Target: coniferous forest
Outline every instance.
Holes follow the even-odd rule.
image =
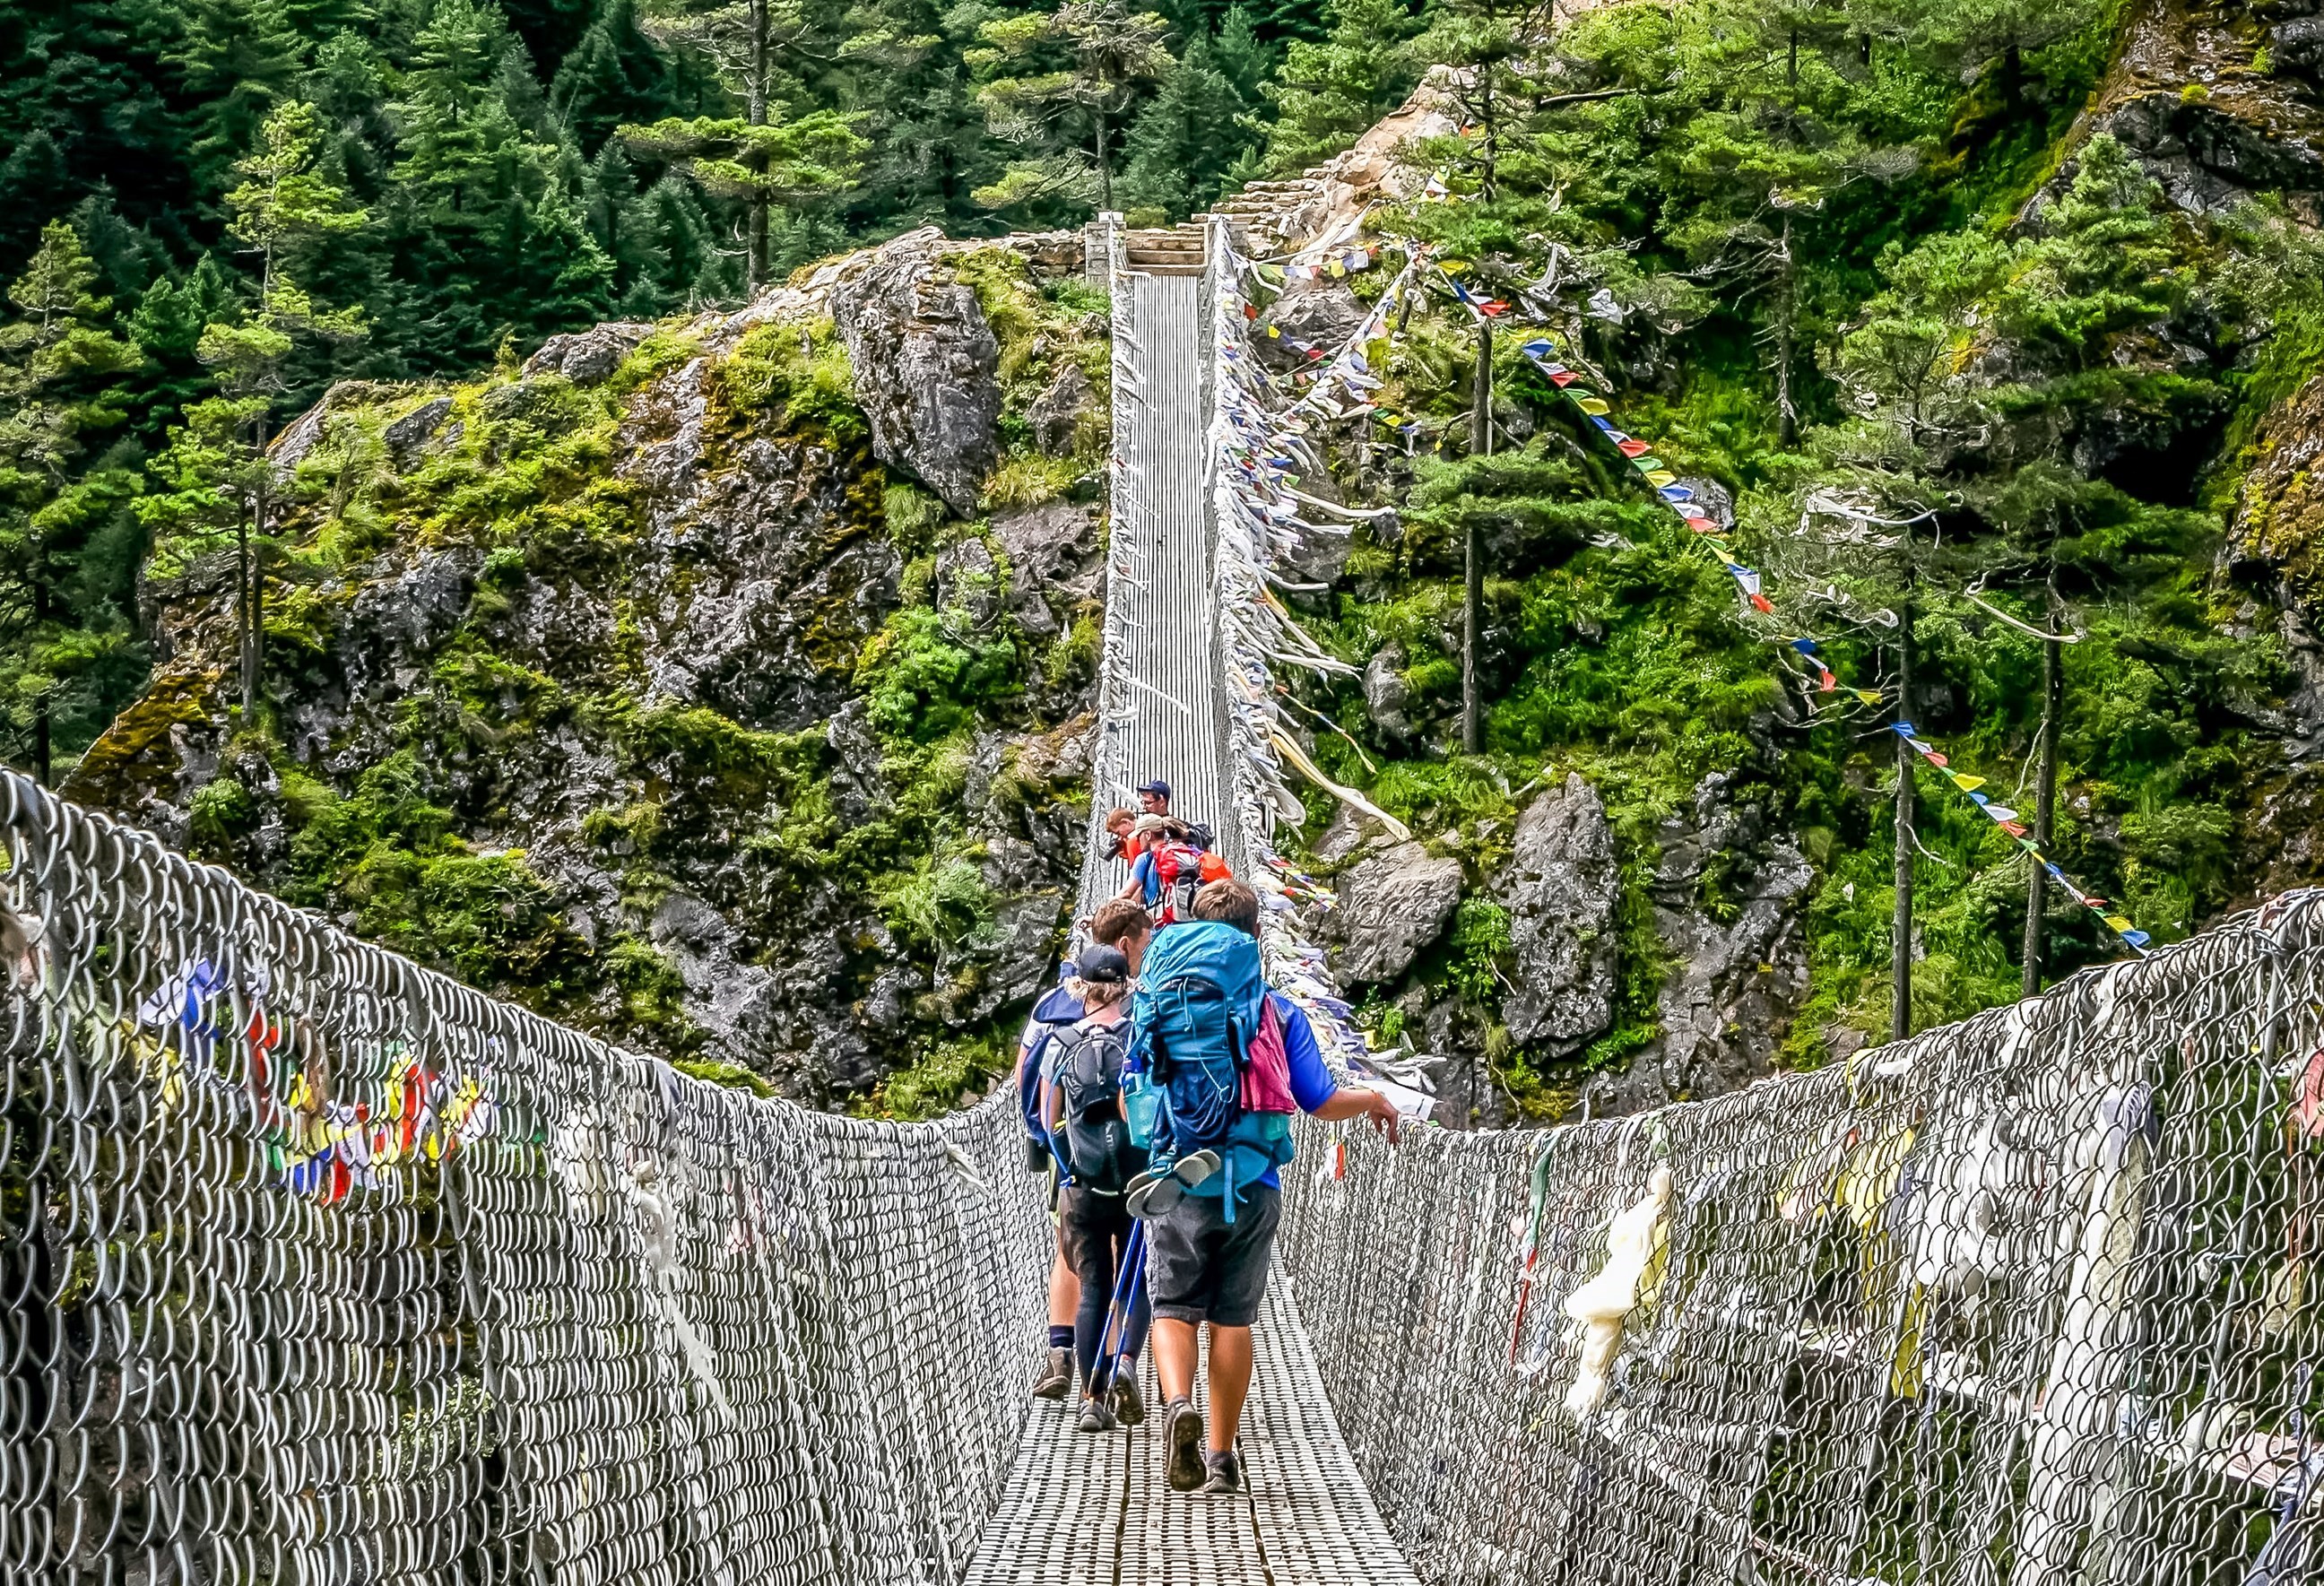
[[[1440,177],[1451,201],[1385,204],[1368,220],[1378,257],[1422,244],[1506,331],[1483,349],[1462,302],[1399,321],[1365,442],[1334,453],[1339,489],[1401,509],[1394,533],[1365,529],[1300,604],[1312,631],[1363,676],[1304,687],[1316,758],[1459,862],[1440,933],[1370,977],[1356,976],[1375,1033],[1467,1056],[1471,1112],[1556,1111],[1581,1084],[1659,1058],[1641,1102],[1921,1027],[2124,951],[2124,927],[2169,941],[2271,889],[2314,879],[2324,674],[2308,604],[2324,512],[2324,21],[2310,0],[76,0],[0,6],[0,758],[65,781],[98,735],[169,673],[161,614],[231,578],[243,605],[232,656],[214,656],[239,760],[180,801],[192,846],[410,951],[635,1038],[696,1052],[669,899],[709,841],[720,855],[867,901],[818,994],[878,1028],[884,1058],[800,1087],[859,1093],[908,1059],[936,1105],[977,1071],[1008,1022],[1007,999],[968,985],[1020,881],[992,855],[1029,773],[991,734],[1061,732],[1084,702],[1087,613],[1029,615],[977,586],[1031,552],[1003,521],[1095,497],[1103,441],[1069,415],[1052,446],[1040,402],[1102,374],[1103,303],[959,264],[999,339],[1002,456],[976,499],[941,501],[867,456],[827,320],[790,340],[744,337],[707,401],[731,437],[760,425],[841,456],[848,496],[898,569],[862,605],[870,630],[813,643],[807,705],[641,715],[634,618],[622,613],[583,684],[541,662],[515,721],[508,678],[469,687],[442,659],[423,684],[482,752],[492,734],[612,720],[641,764],[749,785],[683,822],[665,770],[638,772],[654,801],[578,815],[615,898],[574,926],[575,883],[491,847],[481,928],[453,893],[456,866],[383,891],[382,844],[483,866],[482,834],[513,832],[505,788],[471,808],[406,710],[398,759],[334,766],[285,727],[371,558],[473,545],[456,641],[483,651],[523,578],[548,576],[542,512],[610,508],[604,484],[627,393],[680,362],[677,326],[921,226],[957,239],[1076,228],[1102,208],[1160,226],[1347,149],[1434,69],[1458,127],[1406,156]],[[1504,881],[1513,827],[1577,774],[1609,831],[1602,905],[1574,939],[1600,1007],[1570,1030],[1520,1010],[1529,906]],[[1731,621],[1737,586],[1642,496],[1519,345],[1549,329],[1820,645],[1769,645]],[[2099,908],[2048,899],[1979,809],[1936,788],[1903,822],[1895,794],[1905,719],[2005,796]],[[547,392],[518,370],[550,337],[627,322],[631,371],[598,392]],[[291,474],[263,456],[284,427],[341,385],[354,418]],[[459,416],[428,464],[373,432],[446,392]],[[1766,1031],[1699,1073],[1671,1055],[1674,1029]],[[1349,847],[1320,798],[1303,836],[1324,870],[1378,852]],[[1387,265],[1323,284],[1355,304],[1377,300]]]

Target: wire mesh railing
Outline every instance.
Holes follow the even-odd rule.
[[[1424,1579],[1459,1581],[1729,1581],[2284,1584],[2324,1568],[2314,1545],[2324,1443],[2310,1428],[2324,1346],[2313,1268],[2324,1179],[2324,895],[2301,892],[2144,962],[2086,972],[2043,996],[1861,1055],[1850,1063],[1638,1116],[1530,1133],[1417,1133],[1398,1153],[1351,1138],[1345,1176],[1321,1174],[1288,1200],[1283,1244],[1341,1423],[1381,1507]]]
[[[851,1120],[704,1084],[446,981],[0,772],[0,953],[7,991],[0,1005],[0,1574],[12,1582],[200,1583],[954,1581],[964,1566],[1013,1456],[1042,1312],[1047,1237],[1004,1096],[934,1126]]]

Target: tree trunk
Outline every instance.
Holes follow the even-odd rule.
[[[2043,709],[2039,742],[2039,753],[2033,840],[2045,856],[2052,839],[2057,769],[2057,742],[2062,704],[2062,665],[2057,642],[2043,643]],[[2043,861],[2035,858],[2029,865],[2027,912],[2024,942],[2022,992],[2028,997],[2041,991],[2045,940],[2043,912],[2046,873]],[[2061,627],[2061,613],[2053,587],[2048,607],[2049,625],[2053,632]]]
[[[1462,732],[1463,751],[1473,755],[1482,752],[1481,701],[1479,677],[1479,654],[1481,596],[1481,562],[1477,525],[1471,513],[1464,528],[1464,574]],[[1492,333],[1490,320],[1480,319],[1472,390],[1473,401],[1471,432],[1472,455],[1481,457],[1491,454]]]
[[[261,546],[265,530],[266,494],[263,485],[254,495],[242,527],[239,558],[244,580],[243,603],[244,621],[240,670],[241,700],[244,728],[255,724],[263,659],[263,569],[261,564]]]
[[[1779,445],[1787,450],[1795,444],[1797,432],[1796,413],[1792,389],[1794,331],[1796,279],[1792,243],[1793,216],[1786,210],[1783,220],[1777,305],[1775,363],[1778,404]]]
[[[749,200],[747,256],[748,290],[753,296],[766,281],[769,269],[770,204],[763,184],[767,162],[763,152],[753,150],[746,155],[745,164],[759,180]],[[747,121],[753,127],[767,125],[771,64],[770,0],[751,0],[752,53],[749,72]]]
[[[1903,734],[1896,735],[1896,785],[1895,813],[1895,901],[1893,923],[1891,1039],[1902,1039],[1911,1033],[1912,901],[1914,873],[1914,762],[1916,752]],[[1909,590],[1902,604],[1897,648],[1898,721],[1911,721],[1913,642],[1913,611]]]
[[[252,672],[250,659],[252,641],[251,540],[249,508],[246,504],[236,519],[236,572],[237,669],[242,707],[246,721],[252,704]]]
[[[1101,106],[1094,110],[1096,159],[1101,179],[1102,198],[1101,207],[1103,212],[1111,212],[1114,207],[1111,191],[1111,172],[1107,144],[1107,118]]]
[[[47,541],[36,529],[30,548],[32,562],[30,586],[32,629],[35,639],[51,614]],[[44,687],[34,698],[32,759],[36,780],[43,787],[52,786],[52,750],[51,690]]]

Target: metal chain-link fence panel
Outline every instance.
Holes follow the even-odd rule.
[[[1311,1136],[1282,1240],[1339,1418],[1382,1508],[1423,1578],[1456,1582],[1970,1582],[1997,1586],[2282,1586],[2324,1573],[2319,1511],[2319,1216],[2324,1198],[2324,894],[2299,893],[2145,961],[2083,973],[2048,994],[1812,1072],[1638,1116],[1529,1133],[1416,1132],[1398,1153],[1353,1136],[1336,1176],[1329,1140]]]
[[[1048,1235],[1004,1095],[936,1126],[856,1121],[704,1084],[456,984],[0,772],[0,1572],[8,1581],[346,1586],[429,1581],[814,1583],[956,1581],[1001,1490],[1040,1340]]]

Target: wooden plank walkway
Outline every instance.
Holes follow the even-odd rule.
[[[1239,1444],[1246,1471],[1246,1495],[1231,1500],[1172,1492],[1163,1473],[1159,1408],[1149,1362],[1141,1366],[1150,1415],[1140,1429],[1100,1435],[1076,1432],[1072,1404],[1034,1403],[1001,1501],[964,1578],[964,1586],[1413,1586],[1415,1581],[1356,1471],[1327,1403],[1287,1276],[1277,1270],[1255,1339],[1256,1371]]]

